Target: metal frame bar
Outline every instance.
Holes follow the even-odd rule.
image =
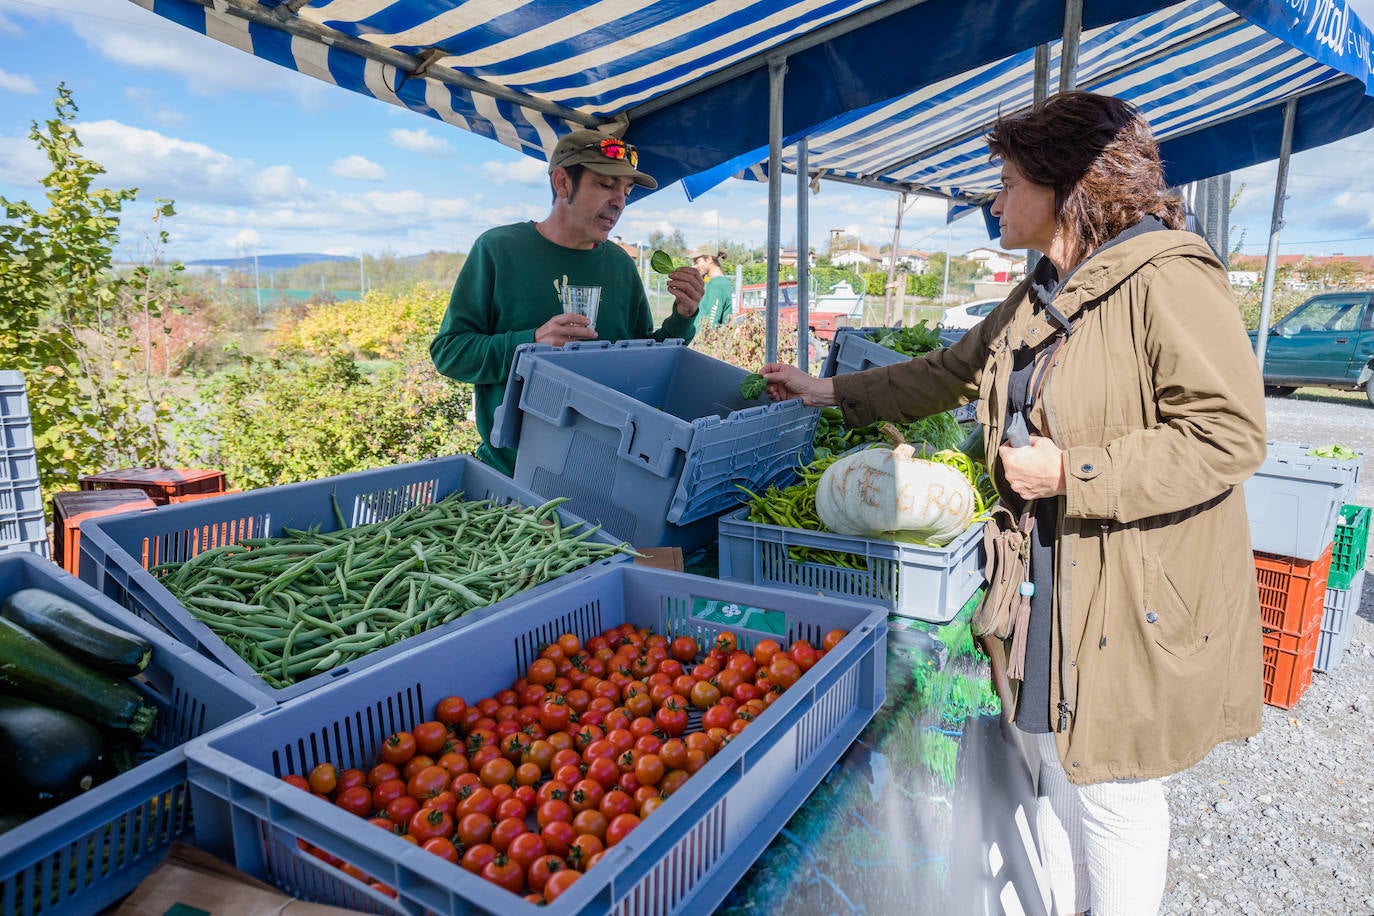
[[[558,104],[481,80],[432,62],[433,57],[417,56],[371,44],[340,32],[302,19],[298,15],[280,16],[276,10],[264,8],[254,0],[214,0],[195,0],[211,12],[239,18],[335,49],[341,49],[365,59],[392,66],[404,74],[421,74],[419,78],[430,79],[503,101],[587,127],[596,127],[606,121]]]
[[[769,62],[769,160],[768,193],[765,331],[765,362],[776,362],[778,353],[778,313],[781,205],[781,148],[783,132],[783,115],[782,106],[787,63],[784,59]]]
[[[1278,252],[1279,237],[1282,226],[1287,177],[1292,147],[1292,138],[1296,117],[1297,98],[1286,101],[1279,160],[1271,219],[1271,227],[1264,274],[1260,315],[1255,347],[1256,358],[1262,372],[1266,353]]]
[[[803,372],[809,372],[809,195],[809,146],[807,138],[802,137],[796,145],[797,170],[796,239],[797,259],[796,263],[798,315],[797,319],[798,345],[797,364]]]

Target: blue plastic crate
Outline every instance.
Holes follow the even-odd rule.
[[[187,749],[198,814],[198,843],[294,896],[374,912],[395,912],[397,905],[298,848],[298,839],[321,848],[398,891],[404,912],[534,914],[636,913],[646,915],[711,912],[882,705],[885,691],[886,625],[884,612],[875,606],[797,595],[623,563],[583,575],[502,615],[420,646],[354,676],[208,736]],[[815,643],[831,628],[847,628],[848,636],[596,865],[550,906],[539,908],[280,780],[285,773],[303,773],[326,759],[341,767],[370,765],[388,734],[427,719],[438,700],[452,693],[477,700],[508,686],[551,639],[568,630],[585,639],[622,622],[710,639],[723,628],[693,616],[707,602],[726,602],[779,612],[785,620],[780,642],[803,637]],[[772,633],[733,627],[746,647]]]
[[[1314,457],[1308,453],[1314,446],[1270,440],[1265,461],[1255,475],[1243,484],[1253,550],[1305,560],[1316,560],[1331,546],[1342,505],[1353,500],[1363,455],[1349,461]]]
[[[1354,619],[1358,613],[1361,602],[1365,576],[1362,568],[1352,579],[1348,589],[1327,588],[1314,665],[1314,671],[1330,673],[1338,669],[1352,640]]]
[[[274,688],[207,626],[197,620],[147,569],[160,564],[182,562],[207,549],[252,537],[277,536],[285,528],[330,531],[389,519],[418,505],[432,504],[459,490],[470,500],[490,499],[534,508],[547,501],[469,456],[453,456],[176,504],[81,523],[79,575],[121,605],[164,628],[178,640],[214,660],[268,698],[278,702],[322,686],[449,629],[459,628],[501,609],[513,599],[504,600],[283,688]],[[557,515],[565,529],[583,521],[561,507]],[[622,542],[602,530],[590,538],[608,545]],[[629,556],[621,554],[597,563],[629,562]],[[340,526],[335,513],[335,499],[348,524]],[[552,587],[548,581],[530,590],[536,592]]]
[[[500,447],[519,446],[514,479],[540,494],[569,496],[569,508],[639,547],[677,546],[690,551],[714,539],[716,516],[741,504],[741,486],[756,490],[793,481],[797,465],[809,462],[819,411],[796,400],[775,403],[743,400],[738,389],[747,371],[684,346],[680,341],[622,341],[569,345],[561,348],[523,344],[517,351],[491,439]]]
[[[879,335],[893,329],[879,327],[839,328],[822,367],[821,378],[827,378],[868,369],[893,365],[908,361],[910,357],[869,339],[869,335]],[[974,402],[955,408],[952,412],[957,420],[966,421],[976,419]],[[953,341],[942,337],[942,343],[947,345]]]
[[[721,578],[798,591],[876,602],[898,616],[942,624],[953,619],[970,596],[984,583],[983,523],[975,524],[946,546],[935,547],[749,522],[747,507],[721,517],[719,524],[719,573]],[[864,563],[864,568],[854,569],[818,560],[805,551],[837,551]]]
[[[131,891],[158,865],[174,842],[192,842],[194,821],[187,779],[185,742],[268,704],[229,674],[133,616],[53,564],[30,555],[17,553],[0,556],[0,598],[22,588],[41,587],[71,600],[107,622],[114,623],[150,641],[154,648],[150,665],[139,679],[132,680],[159,710],[136,767],[0,835],[0,911],[9,916],[98,913]]]

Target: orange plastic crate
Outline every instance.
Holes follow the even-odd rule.
[[[1332,557],[1332,546],[1328,545],[1320,559],[1309,561],[1255,551],[1254,558],[1263,628],[1294,636],[1301,636],[1318,627],[1322,618],[1326,588]]]
[[[1312,681],[1316,652],[1320,634],[1320,625],[1300,636],[1293,636],[1275,631],[1266,631],[1262,634],[1264,701],[1268,705],[1290,710],[1299,700]]]
[[[142,490],[132,489],[92,490],[62,491],[52,494],[53,521],[53,558],[62,568],[73,575],[78,575],[79,548],[79,525],[86,519],[155,507],[155,503]]]
[[[143,490],[157,505],[167,505],[171,498],[199,494],[206,495],[223,493],[227,486],[224,473],[219,470],[183,468],[128,468],[79,477],[79,485],[82,490],[131,489]]]

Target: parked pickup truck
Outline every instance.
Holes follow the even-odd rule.
[[[1309,299],[1271,327],[1266,344],[1263,379],[1268,393],[1283,396],[1305,386],[1364,391],[1374,405],[1374,291],[1322,294]],[[1250,335],[1253,344],[1258,332],[1252,331]]]

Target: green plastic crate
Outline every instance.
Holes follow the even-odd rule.
[[[1347,504],[1343,504],[1335,531],[1331,566],[1327,583],[1329,588],[1340,590],[1348,589],[1356,576],[1364,568],[1372,508]]]

